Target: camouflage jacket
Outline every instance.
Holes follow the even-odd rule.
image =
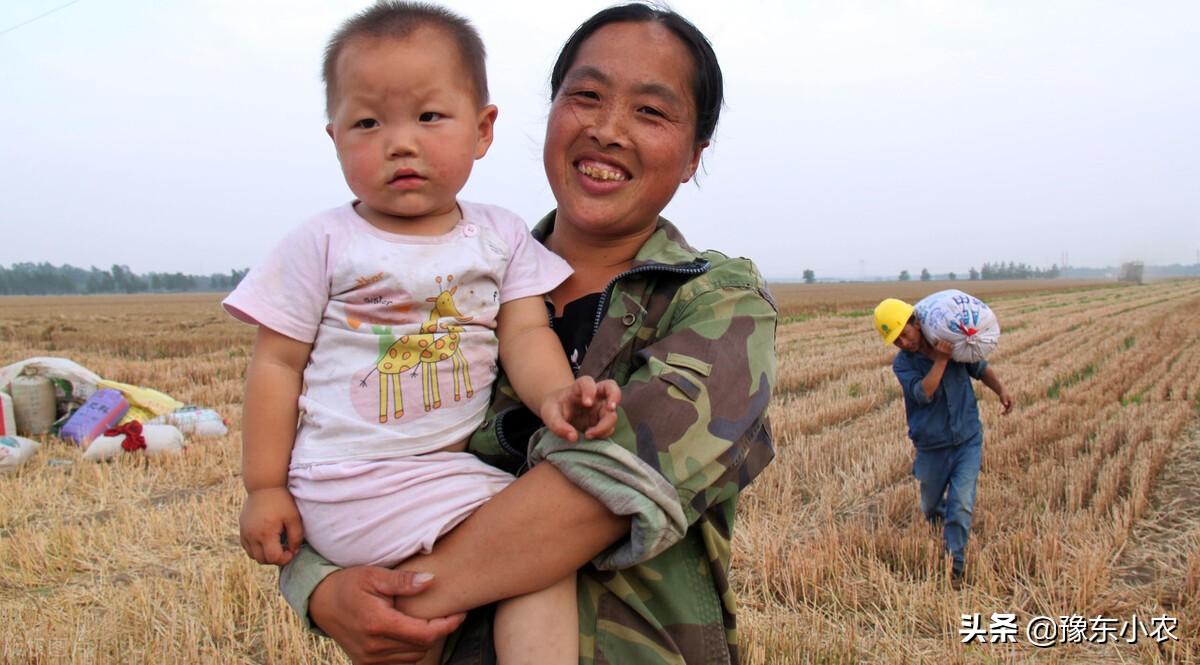
[[[633,516],[631,533],[578,572],[581,665],[739,663],[735,623],[736,603],[728,577],[737,495],[775,455],[766,413],[775,379],[774,346],[776,307],[751,261],[692,249],[670,222],[663,220],[639,252],[632,267],[609,283],[596,313],[595,332],[579,373],[615,380],[623,387],[618,426],[611,438],[570,444],[541,430],[528,440],[526,426],[536,422],[501,375],[484,423],[470,439],[470,450],[489,463],[516,473],[543,459],[618,514]],[[494,663],[488,610],[473,612],[464,626],[449,642],[442,661],[454,665]],[[307,621],[307,598],[322,578],[337,569],[306,547],[281,576],[281,586],[290,604]],[[553,212],[534,229],[534,237],[545,238],[553,226]]]

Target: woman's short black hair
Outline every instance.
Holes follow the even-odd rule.
[[[551,73],[551,99],[556,96],[567,72],[573,64],[579,49],[584,41],[600,28],[613,23],[630,22],[656,22],[670,30],[686,45],[694,60],[693,94],[697,117],[695,139],[697,143],[710,140],[715,130],[723,103],[723,79],[719,63],[710,43],[701,31],[681,15],[667,8],[640,3],[631,3],[605,9],[595,14],[577,28],[561,49]]]

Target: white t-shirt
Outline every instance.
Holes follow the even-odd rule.
[[[481,422],[489,400],[497,360],[496,318],[500,304],[514,299],[547,293],[572,272],[567,263],[531,238],[523,220],[500,207],[460,202],[463,218],[448,234],[433,237],[392,234],[370,225],[348,204],[319,214],[285,238],[262,264],[254,268],[222,304],[229,313],[242,321],[263,326],[300,341],[313,343],[299,401],[300,420],[292,456],[292,465],[363,459],[383,459],[435,451],[466,438]]]

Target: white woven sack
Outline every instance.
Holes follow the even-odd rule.
[[[998,345],[1001,330],[998,320],[991,308],[981,300],[959,290],[949,289],[932,294],[921,300],[915,305],[915,311],[926,339],[933,345],[942,340],[952,344],[952,360],[964,363],[973,363],[985,359]]]
[[[0,436],[0,473],[11,472],[31,458],[41,445],[39,441],[19,436]]]
[[[76,387],[87,386],[93,392],[98,382],[103,379],[83,366],[64,358],[52,357],[33,357],[0,368],[0,385],[8,385],[27,365],[36,368],[40,373],[53,378],[60,378],[68,380]]]
[[[175,427],[171,425],[156,425],[148,424],[143,426],[142,432],[146,445],[144,452],[148,455],[154,455],[181,452],[185,445],[183,434]],[[124,452],[122,445],[126,438],[124,434],[115,436],[100,436],[93,440],[87,447],[82,456],[83,460],[96,461],[102,461],[114,458],[120,455]]]

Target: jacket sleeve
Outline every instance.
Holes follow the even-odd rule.
[[[319,635],[326,635],[311,620],[308,613],[309,600],[316,587],[329,575],[342,569],[330,562],[306,544],[303,544],[295,558],[280,570],[279,585],[284,598],[304,625],[309,631]]]
[[[615,514],[633,516],[631,533],[593,561],[600,568],[620,569],[648,560],[680,540],[693,522],[710,507],[730,499],[757,474],[773,454],[766,417],[775,378],[775,349],[776,309],[751,267],[743,281],[709,278],[699,289],[687,284],[676,294],[677,308],[669,319],[668,329],[637,355],[642,363],[623,386],[616,430],[610,439],[568,443],[543,430],[531,444],[530,463],[546,459],[571,480],[604,503]]]
[[[924,405],[932,402],[932,398],[925,393],[922,383],[927,373],[922,371],[916,366],[898,354],[893,363],[893,370],[899,382],[906,397],[914,403]]]
[[[981,380],[984,372],[988,366],[987,360],[981,360],[974,363],[970,363],[965,365],[968,375],[977,380]]]

